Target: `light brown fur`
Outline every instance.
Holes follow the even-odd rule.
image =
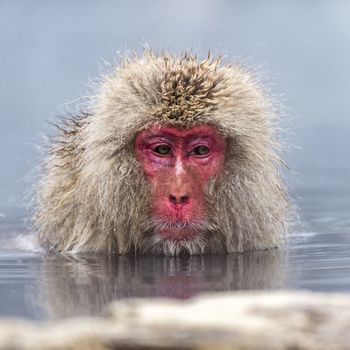
[[[209,252],[239,252],[258,249],[266,249],[280,246],[288,226],[289,204],[284,185],[279,174],[280,159],[276,152],[276,116],[270,101],[252,75],[238,65],[226,66],[210,58],[200,62],[190,54],[177,57],[167,54],[149,52],[140,58],[126,58],[120,67],[104,78],[86,113],[63,123],[57,139],[52,145],[46,161],[42,179],[39,185],[37,211],[35,218],[39,242],[46,247],[60,251],[85,252],[113,252],[122,254],[132,251],[151,252],[175,255],[183,251],[193,254]],[[149,211],[150,206],[151,190],[134,155],[134,140],[138,132],[154,124],[169,125],[185,128],[200,124],[211,124],[226,138],[227,150],[224,173],[208,185],[206,196],[210,214],[207,225],[195,241],[174,242],[161,240],[155,233]]]

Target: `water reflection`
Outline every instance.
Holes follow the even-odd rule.
[[[303,288],[316,291],[343,292],[350,292],[350,231],[322,233],[308,232],[292,234],[284,250],[255,252],[247,254],[217,255],[172,258],[159,256],[132,257],[104,256],[90,255],[75,257],[65,255],[45,256],[35,252],[31,253],[10,248],[0,250],[0,317],[17,316],[35,319],[56,319],[74,316],[101,314],[108,303],[114,299],[129,297],[165,297],[183,299],[205,292],[219,292],[254,289]],[[13,237],[3,235],[7,242],[14,241]],[[14,247],[9,242],[7,247]]]
[[[174,258],[167,258],[154,256],[142,257],[108,257],[88,256],[82,257],[58,256],[44,257],[40,269],[35,268],[37,287],[27,293],[27,302],[32,305],[32,311],[42,313],[34,318],[47,318],[54,319],[78,315],[88,315],[101,313],[107,303],[114,299],[128,297],[165,297],[185,299],[202,292],[229,291],[235,290],[280,288],[283,284],[283,275],[285,258],[283,253],[279,251],[219,256],[201,256]]]

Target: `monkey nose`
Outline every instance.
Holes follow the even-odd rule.
[[[188,194],[182,195],[175,195],[171,194],[170,193],[169,198],[170,203],[171,203],[176,206],[183,206],[189,203],[190,197]]]

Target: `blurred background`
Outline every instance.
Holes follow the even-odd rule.
[[[118,53],[134,49],[140,52],[145,45],[178,53],[189,48],[204,57],[209,50],[225,55],[225,61],[246,61],[250,66],[258,68],[273,91],[286,107],[288,135],[290,145],[288,163],[292,171],[287,175],[294,198],[301,209],[301,216],[305,215],[307,206],[313,206],[312,216],[326,210],[329,218],[341,207],[345,216],[350,206],[344,211],[350,192],[349,175],[350,161],[350,1],[329,1],[323,0],[306,2],[301,0],[279,1],[180,0],[175,1],[155,0],[150,1],[124,0],[36,1],[0,0],[0,220],[21,220],[24,216],[22,193],[27,185],[23,178],[37,163],[37,148],[43,134],[51,131],[46,121],[66,110],[65,104],[86,94],[88,80],[97,77],[104,61],[114,62]]]

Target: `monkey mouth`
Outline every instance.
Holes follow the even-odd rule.
[[[206,221],[202,220],[182,221],[177,221],[159,220],[153,220],[154,226],[154,232],[158,234],[165,239],[168,239],[176,241],[179,240],[192,240],[205,231],[207,231],[209,225]]]
[[[148,221],[153,224],[150,228],[149,234],[145,237],[141,251],[146,252],[151,252],[155,254],[163,254],[169,256],[177,256],[181,254],[197,255],[205,253],[208,248],[208,242],[213,238],[212,234],[216,228],[209,221],[204,219],[198,220],[193,219],[189,221],[171,221],[164,218],[153,218]]]
[[[185,222],[178,221],[174,222],[167,223],[164,225],[164,229],[174,230],[175,231],[179,231],[183,230],[188,229],[192,226],[191,225],[189,222]]]

